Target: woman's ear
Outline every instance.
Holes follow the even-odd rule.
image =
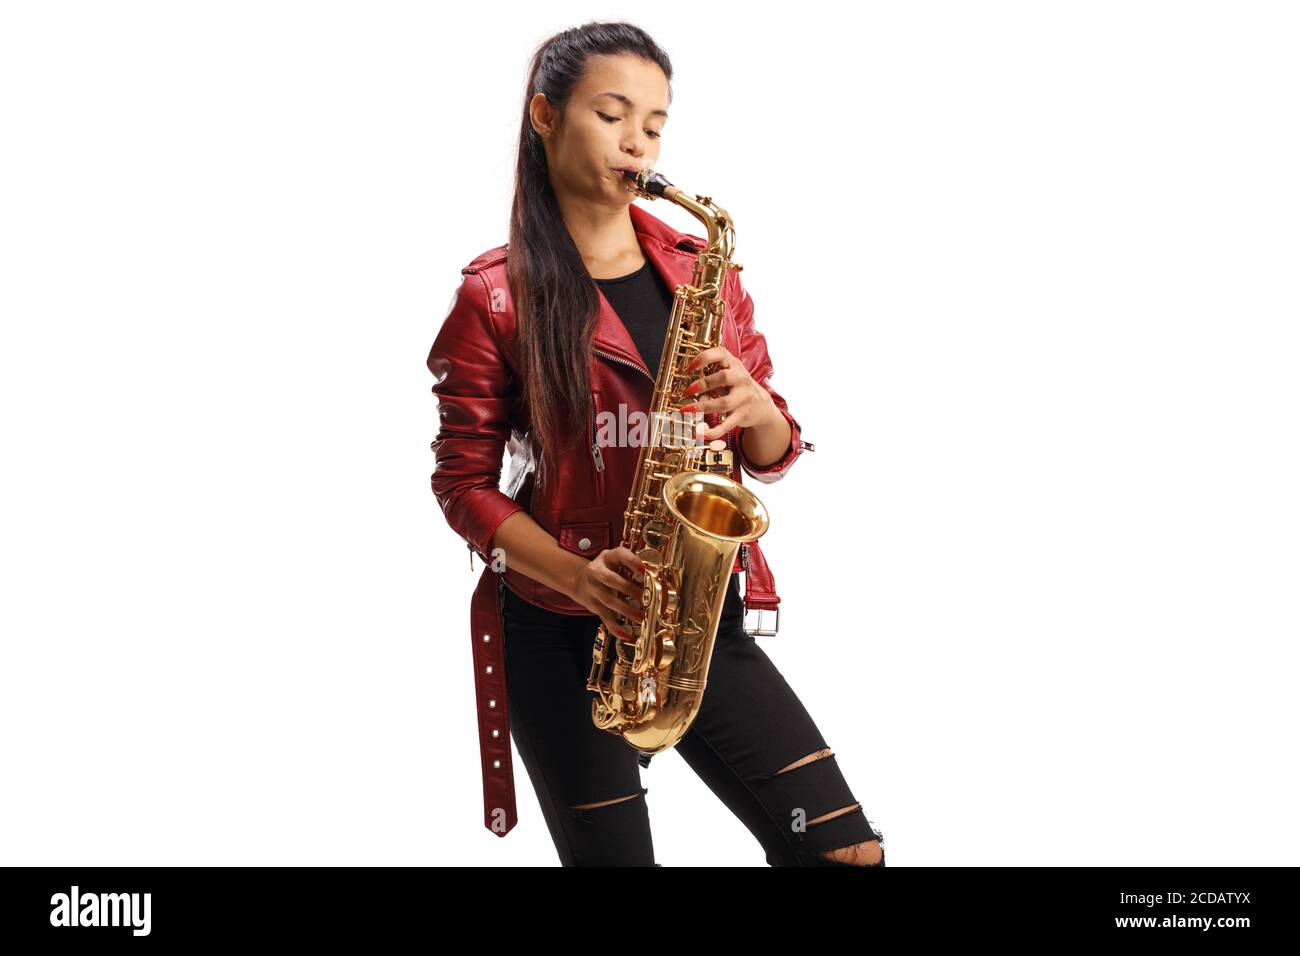
[[[555,115],[544,93],[538,92],[531,98],[529,106],[530,121],[534,131],[544,138],[550,134],[555,119]]]

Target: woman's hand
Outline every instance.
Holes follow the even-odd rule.
[[[639,624],[644,616],[641,600],[644,564],[630,549],[620,546],[600,552],[578,572],[570,597],[601,618],[607,631],[628,640],[635,640],[637,636],[617,620],[620,615]],[[636,583],[619,573],[619,568],[625,568],[635,579]]]
[[[705,442],[720,438],[733,429],[767,424],[783,417],[768,391],[753,378],[741,361],[722,345],[701,351],[688,368],[696,370],[718,362],[719,369],[696,380],[685,390],[685,395],[693,399],[677,409],[682,412],[721,413],[724,419],[714,427],[697,427],[697,437]]]

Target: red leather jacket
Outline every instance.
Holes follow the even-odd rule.
[[[534,485],[537,450],[519,398],[514,314],[506,269],[505,245],[481,253],[462,270],[462,282],[427,359],[438,401],[439,427],[431,447],[436,457],[431,487],[449,525],[486,564],[471,602],[471,627],[483,778],[485,827],[503,837],[517,822],[513,781],[497,573],[509,588],[532,604],[565,614],[591,614],[583,605],[508,566],[508,556],[500,572],[492,568],[492,534],[509,515],[524,509],[566,549],[590,558],[620,543],[624,517],[640,451],[633,443],[596,447],[596,415],[607,410],[617,416],[620,403],[629,413],[648,410],[655,384],[624,324],[602,295],[591,360],[592,442],[562,456],[551,479],[538,491]],[[764,483],[781,479],[804,450],[812,450],[782,396],[769,386],[772,367],[763,335],[754,328],[753,301],[733,270],[724,284],[723,344],[766,389],[791,426],[791,443],[783,457],[768,466],[758,467],[744,457],[739,428],[725,435],[736,464],[731,477],[742,482],[742,471]],[[706,240],[675,230],[634,203],[628,210],[641,247],[670,289],[690,280],[695,259]],[[758,541],[742,546],[732,571],[746,571],[745,609],[778,609],[779,597]],[[502,455],[508,443],[512,464],[505,491],[500,488]],[[717,413],[707,413],[706,422],[717,425]]]

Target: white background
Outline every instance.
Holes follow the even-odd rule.
[[[777,485],[755,485],[774,517],[766,544],[782,599],[781,634],[760,640],[814,715],[887,847],[889,865],[1291,865],[1300,849],[1295,760],[1300,458],[1296,443],[1300,128],[1297,18],[1287,3],[1092,3],[642,4],[151,3],[6,5],[0,23],[3,500],[0,855],[7,864],[557,864],[525,769],[515,761],[521,823],[504,841],[483,828],[467,612],[480,567],[447,526],[429,488],[436,415],[425,358],[468,260],[505,240],[515,143],[530,53],[552,32],[593,19],[633,19],[669,52],[677,72],[659,170],[728,207],[780,389],[816,447]],[[675,754],[644,770],[658,859],[665,864],[765,865],[760,847]],[[689,230],[685,212],[656,202],[653,213]]]

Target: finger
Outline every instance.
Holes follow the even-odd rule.
[[[616,635],[624,640],[635,641],[637,636],[628,628],[618,624],[616,619],[613,614],[602,614],[601,619],[608,633]]]
[[[619,595],[624,599],[639,605],[640,599],[640,588],[628,582],[626,578],[616,572],[606,568],[598,576],[598,581],[605,586],[608,592]]]
[[[618,558],[610,557],[610,568],[621,580],[630,581],[639,588],[645,581],[645,574],[634,564],[622,561]],[[627,585],[617,585],[617,587],[627,587]]]
[[[730,365],[733,358],[725,346],[716,346],[700,351],[687,367],[689,370],[702,369],[712,364]]]
[[[736,356],[731,354],[724,345],[716,345],[710,349],[706,349],[698,353],[686,367],[690,369],[704,369],[711,365],[717,365],[721,369],[737,363]]]
[[[635,637],[640,631],[645,615],[632,615],[616,608],[611,608],[606,611],[616,627],[627,630]]]
[[[632,620],[639,621],[643,619],[645,612],[642,604],[643,596],[643,591],[639,588],[630,595],[619,595],[615,599],[620,605],[617,609],[626,617]]]
[[[745,374],[739,366],[729,366],[699,377],[691,382],[684,391],[684,397],[692,398],[697,396],[704,397],[723,395],[730,391],[733,386],[741,383]]]
[[[722,438],[737,427],[725,419],[715,426],[707,426],[703,429],[697,432],[697,438],[702,442],[706,443]]]
[[[705,388],[698,387],[699,380],[683,392],[683,404],[678,406],[678,411],[717,411],[721,406],[709,403],[714,399],[723,398],[733,393],[736,377],[734,373],[725,370],[707,377],[708,383]]]
[[[623,561],[627,565],[637,572],[644,572],[645,565],[638,555],[629,548],[621,545],[614,551]]]
[[[634,640],[639,632],[640,620],[626,613],[621,608],[606,604],[601,617],[606,620],[608,625],[617,631]]]
[[[633,586],[628,584],[625,579],[619,578],[623,583],[619,589],[615,590],[613,599],[616,603],[615,607],[618,611],[626,616],[639,620],[644,614],[642,603],[643,599],[644,589],[640,584]]]
[[[740,374],[735,367],[727,366],[702,377],[703,384],[701,389],[702,393],[711,394],[724,389],[729,389],[732,384],[740,381]]]
[[[620,575],[616,568],[606,565],[597,573],[597,578],[604,586],[620,593],[626,594],[635,591],[641,591],[636,582]],[[634,574],[630,569],[628,574]]]
[[[620,562],[618,574],[626,579],[633,581],[637,584],[639,593],[639,588],[644,585],[645,565],[637,555],[629,549],[622,547],[616,550],[617,558]],[[622,574],[625,569],[626,575]]]
[[[727,413],[737,408],[741,403],[740,394],[727,393],[723,395],[695,400],[688,409],[679,408],[679,411],[697,411],[703,413]]]
[[[725,368],[713,372],[697,376],[683,389],[683,396],[692,397],[696,395],[707,394],[727,383],[729,370]]]

